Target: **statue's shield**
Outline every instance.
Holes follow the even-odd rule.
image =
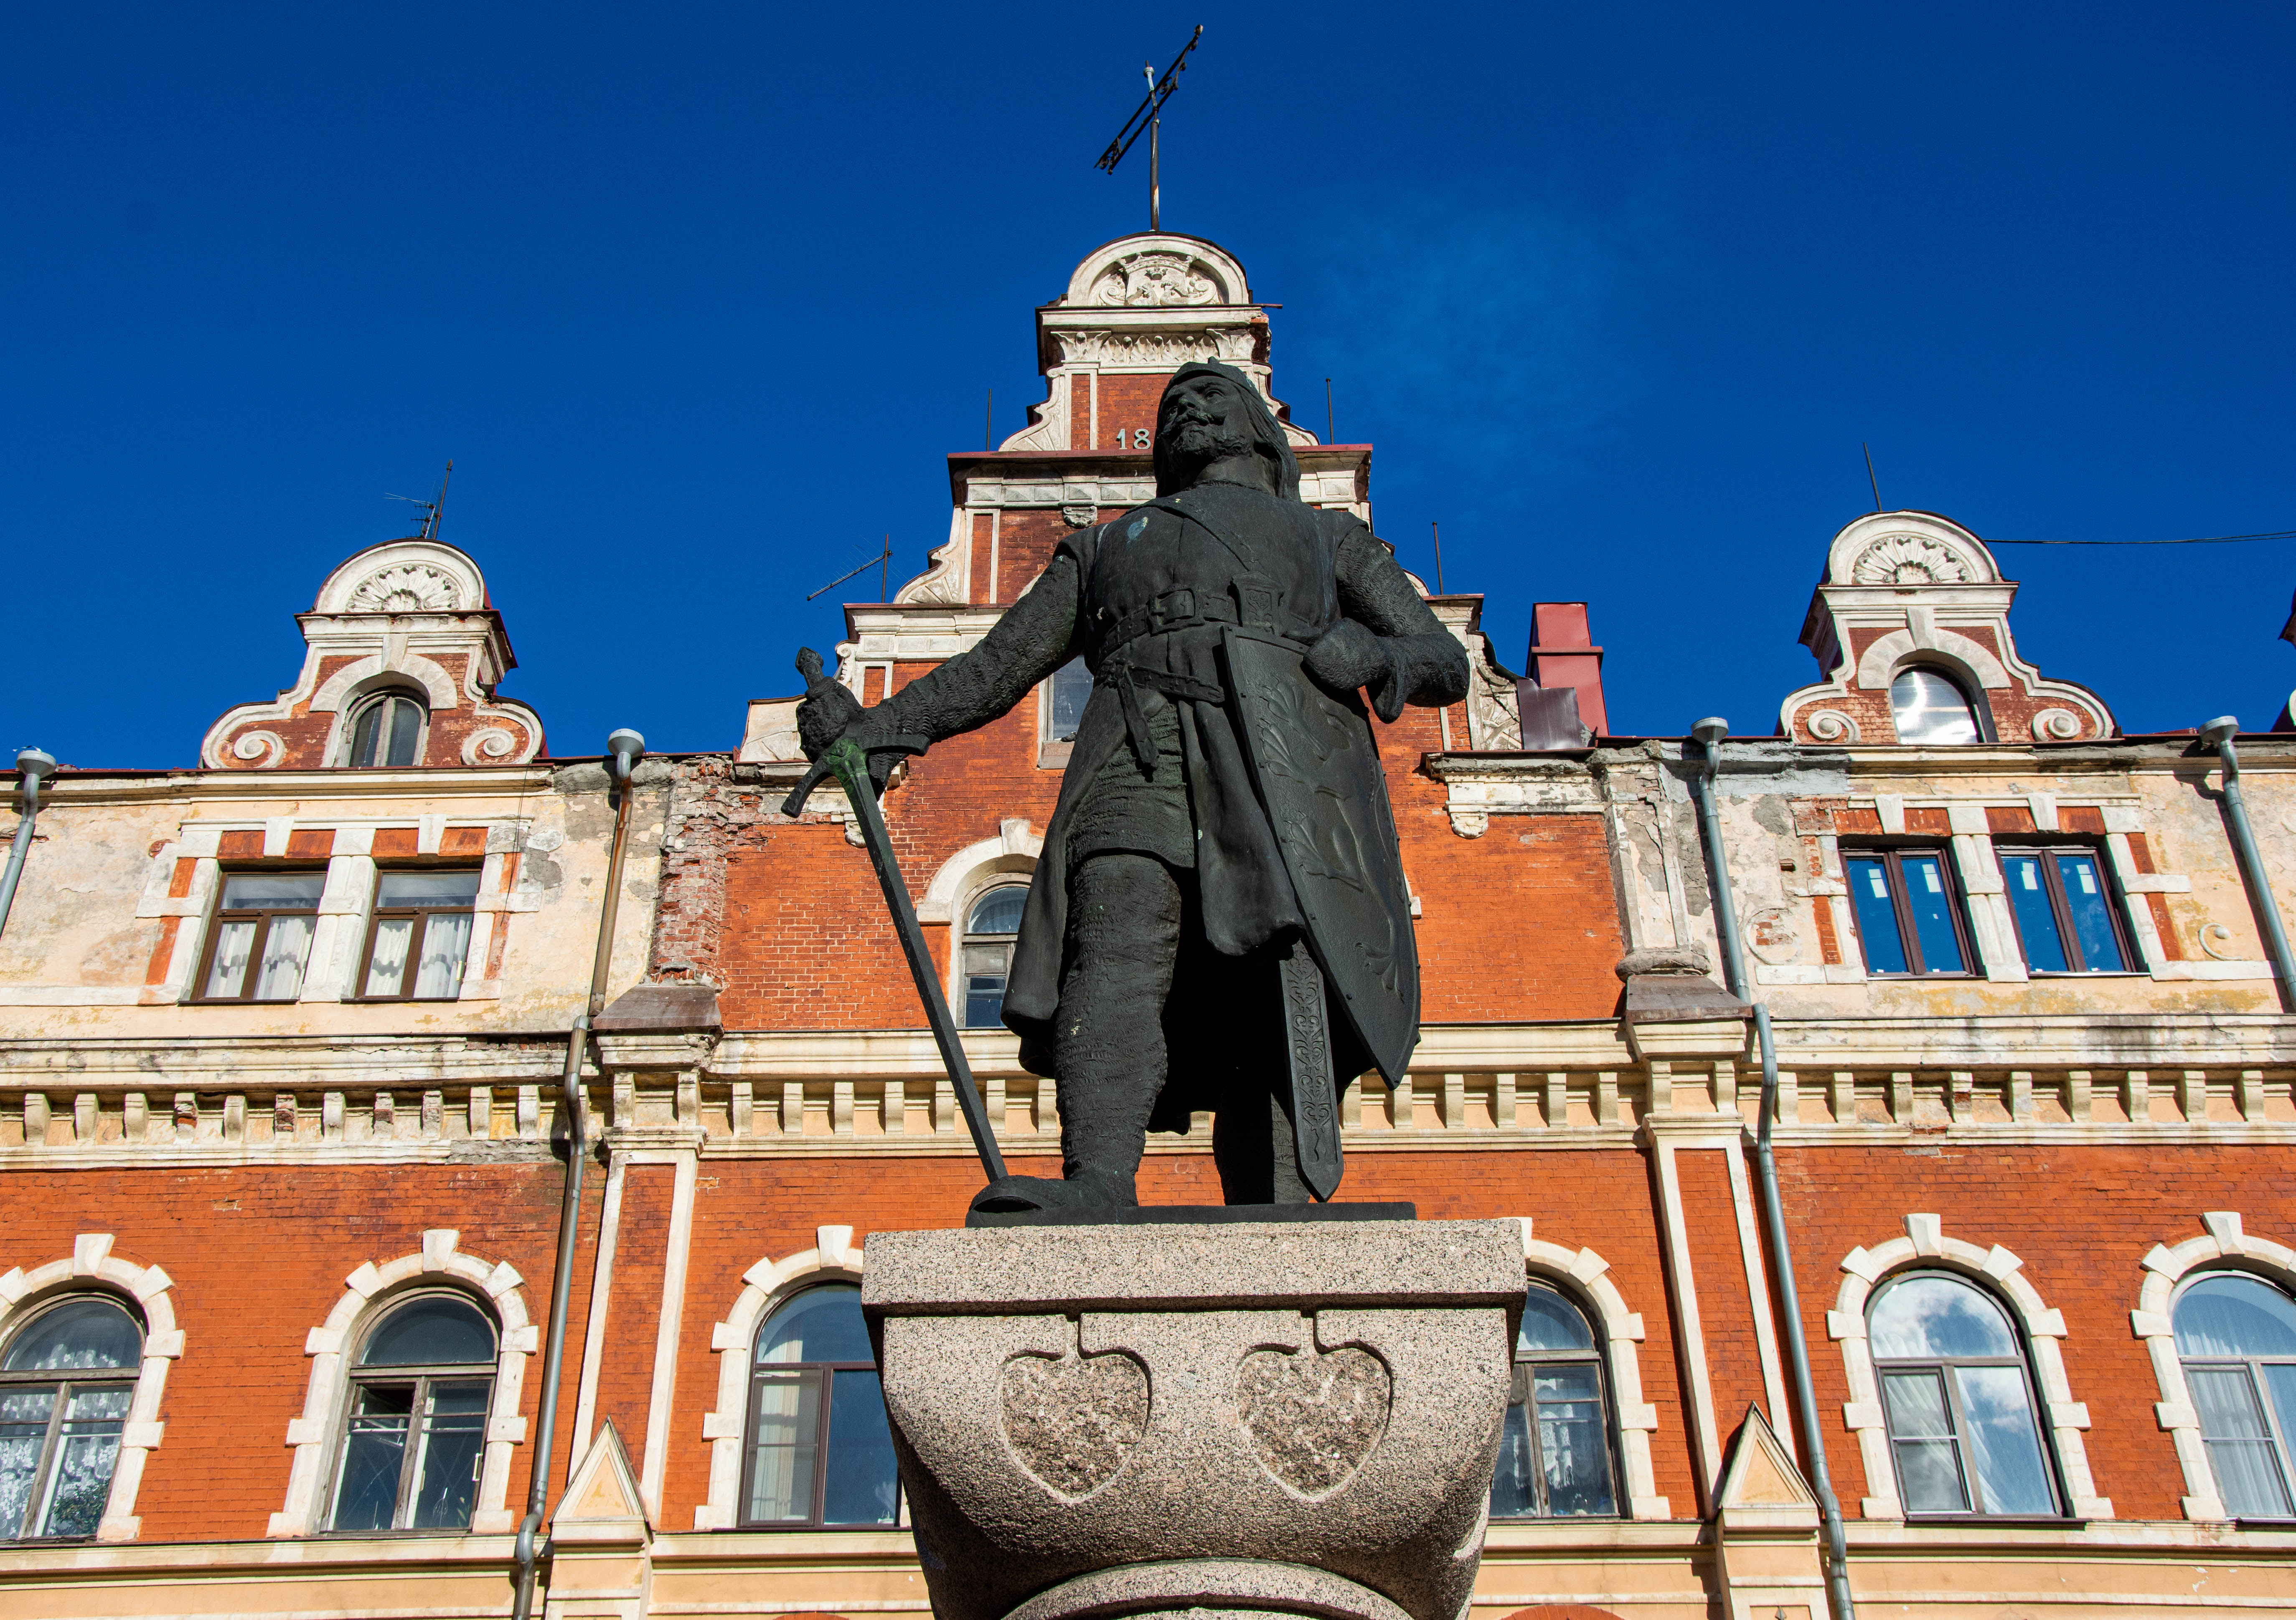
[[[1308,925],[1308,943],[1345,1014],[1382,1074],[1392,1084],[1402,1077],[1418,1037],[1419,978],[1406,889],[1385,783],[1368,717],[1358,701],[1344,702],[1327,694],[1302,668],[1302,653],[1293,644],[1230,626],[1222,635],[1227,671],[1256,783]]]

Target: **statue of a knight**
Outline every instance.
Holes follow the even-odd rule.
[[[826,680],[810,688],[799,726],[813,756],[843,735],[865,749],[881,781],[897,757],[1000,717],[1071,658],[1083,657],[1095,679],[1025,908],[1004,1006],[1003,1021],[1022,1036],[1022,1063],[1057,1080],[1064,1179],[1006,1176],[975,1199],[977,1210],[1130,1207],[1149,1129],[1187,1130],[1193,1109],[1214,1113],[1213,1154],[1227,1203],[1295,1203],[1330,1197],[1340,1179],[1339,1099],[1367,1068],[1399,1080],[1418,1037],[1419,983],[1408,898],[1365,700],[1380,717],[1461,700],[1469,684],[1467,660],[1383,544],[1353,515],[1307,506],[1283,431],[1251,381],[1228,364],[1199,363],[1176,372],[1161,397],[1154,448],[1157,497],[1112,520],[1071,533],[1039,577],[975,647],[865,710]]]

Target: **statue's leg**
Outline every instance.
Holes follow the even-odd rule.
[[[1132,1202],[1134,1181],[1144,1150],[1147,1123],[1166,1079],[1168,1058],[1162,1019],[1173,978],[1184,900],[1178,881],[1163,863],[1151,856],[1112,850],[1088,856],[1071,875],[1062,989],[1054,1018],[1054,1045],[1066,1177],[1107,1189],[1117,1202]]]
[[[1272,1079],[1244,1083],[1225,1100],[1214,1117],[1213,1152],[1226,1204],[1302,1204],[1313,1201],[1313,1194],[1300,1173],[1293,1122],[1290,1111],[1289,1075],[1277,1075]]]

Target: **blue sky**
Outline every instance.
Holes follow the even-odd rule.
[[[1534,600],[1589,599],[1617,731],[1677,734],[1712,711],[1758,734],[1816,667],[1795,641],[1828,536],[1871,504],[1859,443],[1869,440],[1886,502],[1946,511],[1988,536],[2138,540],[2296,528],[2296,10],[2284,5],[1249,7],[1186,15],[1120,7],[127,6],[90,4],[5,12],[0,430],[16,630],[0,737],[85,765],[186,765],[216,714],[291,683],[302,651],[292,618],[341,556],[395,535],[449,456],[457,465],[443,535],[479,558],[523,661],[503,690],[540,708],[558,753],[594,752],[625,723],[666,750],[734,747],[745,699],[793,690],[792,649],[837,639],[836,598],[801,599],[891,534],[902,575],[947,533],[946,452],[977,446],[988,389],[1001,436],[1038,397],[1030,317],[1090,246],[1144,224],[1140,151],[1111,180],[1091,160],[1196,20],[1209,26],[1166,127],[1166,223],[1235,250],[1275,316],[1276,390],[1319,432],[1329,374],[1342,438],[1374,440],[1376,527],[1424,572],[1429,520],[1442,520],[1447,585],[1488,592],[1487,626],[1519,667]],[[2096,686],[2130,731],[2185,726],[2227,709],[2260,730],[2296,682],[2296,650],[2276,641],[2296,577],[2296,542],[2218,547],[2005,551],[2022,650],[2046,672]]]

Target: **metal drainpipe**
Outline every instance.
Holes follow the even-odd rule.
[[[540,1532],[544,1522],[563,1358],[583,1168],[588,1148],[579,1075],[594,1019],[603,1008],[629,822],[633,770],[644,753],[644,739],[637,732],[623,728],[609,736],[610,766],[616,817],[587,1001],[570,1030],[562,1083],[562,1107],[567,1123],[568,1163],[560,1217],[556,1264],[554,1273],[536,1450],[527,1512],[517,1532],[514,1620],[530,1620],[535,1589]]]
[[[1751,1003],[1763,1075],[1755,1147],[1764,1220],[1783,1314],[1809,1481],[1820,1508],[1824,1533],[1828,1596],[1833,1620],[1855,1620],[1855,1608],[1849,1583],[1846,1532],[1826,1460],[1771,1139],[1778,1088],[1778,1071],[1767,1006],[1751,997],[1713,788],[1722,740],[1728,735],[1728,723],[1718,716],[1699,720],[1691,733],[1704,749],[1704,770],[1691,777],[1709,869],[1727,986],[1732,994]]]
[[[2235,851],[2252,909],[2261,920],[2285,1003],[2296,1007],[2296,966],[2276,899],[2253,836],[2239,780],[2239,767],[2234,741],[2239,724],[2234,716],[2225,715],[2201,727],[2200,739],[2215,749],[2222,764],[2223,794],[2231,823]]]
[[[37,749],[28,748],[20,752],[16,762],[20,773],[20,797],[18,824],[12,838],[4,875],[0,873],[0,931],[4,931],[29,849],[34,837],[42,781],[57,769],[53,757]]]

